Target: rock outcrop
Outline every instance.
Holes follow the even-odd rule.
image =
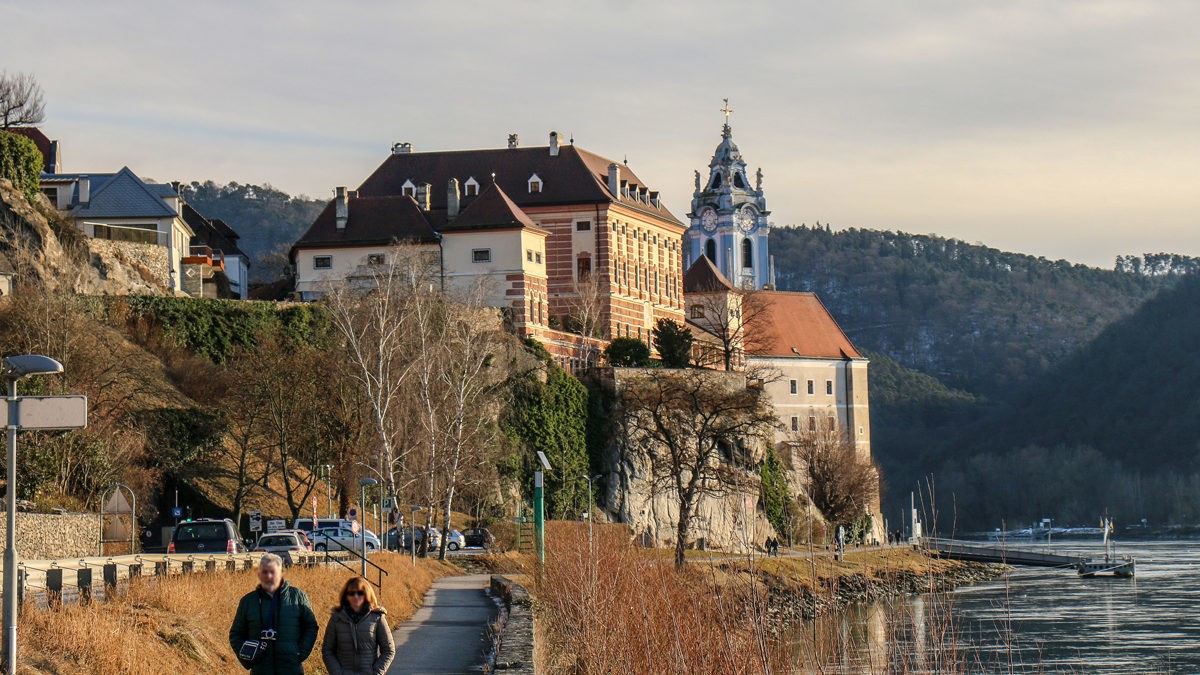
[[[13,265],[19,284],[29,283],[53,292],[70,292],[93,295],[165,294],[169,292],[168,279],[154,271],[167,269],[165,247],[142,244],[89,239],[77,230],[72,222],[53,208],[49,201],[39,195],[39,204],[33,205],[6,179],[0,178],[0,245]]]

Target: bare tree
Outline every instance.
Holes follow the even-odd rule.
[[[698,504],[704,495],[720,495],[732,484],[735,471],[731,465],[754,444],[761,443],[772,431],[777,419],[763,388],[748,385],[744,375],[694,369],[681,370],[645,372],[627,376],[618,375],[618,394],[621,410],[620,420],[626,440],[646,453],[649,463],[649,479],[652,490],[674,494],[678,505],[675,562],[677,567],[683,567],[685,551]]]
[[[34,126],[44,121],[44,100],[41,87],[32,74],[18,72],[10,74],[6,72],[0,72],[0,129],[6,129],[13,126]]]
[[[747,353],[753,353],[770,339],[771,329],[767,316],[767,300],[762,291],[751,290],[712,289],[690,295],[688,301],[689,323],[701,329],[706,335],[700,337],[696,342],[697,365],[704,367],[721,367],[726,370],[739,370],[745,367]]]
[[[798,468],[807,479],[806,488],[809,498],[830,524],[849,523],[866,513],[879,496],[879,472],[873,461],[860,453],[844,431],[834,425],[834,429],[796,432],[792,434],[783,449],[784,459],[794,468]]]
[[[570,322],[568,329],[579,333],[584,339],[583,349],[585,363],[592,364],[599,362],[601,341],[607,338],[608,295],[602,291],[599,270],[584,275],[574,285],[574,296],[568,317]]]
[[[267,412],[261,405],[255,391],[243,385],[254,378],[249,361],[238,354],[231,359],[223,375],[225,385],[217,398],[217,407],[222,413],[227,424],[227,438],[220,451],[225,458],[234,482],[232,509],[235,523],[240,525],[243,511],[248,499],[264,484],[273,467],[268,451],[270,447],[265,436],[269,419]]]

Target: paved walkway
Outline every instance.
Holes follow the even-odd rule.
[[[497,607],[484,591],[491,581],[487,573],[443,578],[435,582],[424,598],[424,606],[395,631],[396,656],[388,675],[409,674],[418,675],[480,672],[488,647],[488,630],[497,613]]]

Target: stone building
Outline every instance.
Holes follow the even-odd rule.
[[[385,264],[389,249],[398,241],[429,247],[449,288],[473,282],[484,286],[489,305],[503,309],[520,335],[539,339],[561,365],[570,369],[594,364],[600,347],[617,335],[647,340],[657,319],[683,320],[683,223],[671,214],[654,191],[628,167],[574,145],[563,144],[553,131],[547,146],[521,147],[514,134],[505,149],[415,152],[409,143],[397,143],[383,163],[354,191],[338,188],[338,196],[291,249],[298,295],[305,300],[317,299],[328,282],[345,278],[363,264]]]

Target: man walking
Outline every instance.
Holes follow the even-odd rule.
[[[229,632],[230,644],[240,661],[251,668],[252,675],[296,675],[304,672],[302,663],[308,658],[316,642],[318,627],[309,599],[304,592],[283,580],[283,560],[275,554],[266,554],[261,558],[258,570],[259,586],[241,599]],[[263,645],[256,648],[255,641]]]

